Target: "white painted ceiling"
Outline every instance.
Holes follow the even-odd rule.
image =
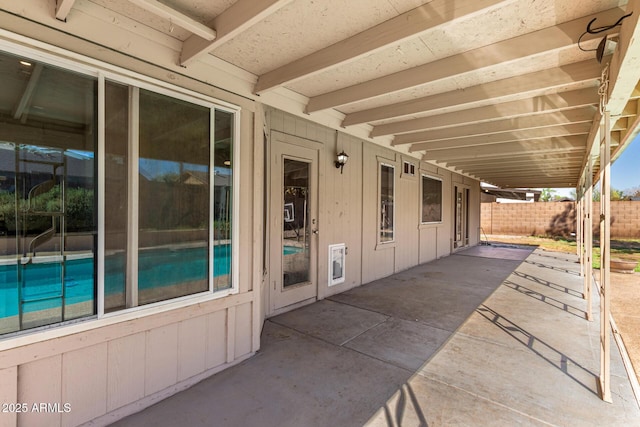
[[[629,10],[626,0],[212,0],[163,0],[161,5],[170,15],[156,12],[157,0],[58,0],[58,10],[70,7],[69,19],[83,19],[72,11],[98,5],[106,15],[125,16],[135,24],[174,40],[183,49],[180,61],[187,69],[209,54],[257,77],[256,93],[264,94],[282,87],[308,98],[307,111],[311,120],[320,111],[333,109],[344,116],[343,126],[369,124],[372,138],[393,136],[392,145],[406,147],[426,160],[503,187],[575,187],[598,128],[591,123],[600,121],[598,88],[602,67],[595,59],[595,52],[579,50],[577,42],[591,18],[596,18],[593,28],[612,24]],[[613,152],[638,131],[633,128],[640,91],[637,87],[640,70],[626,68],[614,77],[633,81],[632,89],[624,93],[614,120]],[[208,42],[181,21],[184,17],[217,32],[215,39]],[[601,34],[584,36],[582,48],[594,49],[605,34],[618,37],[621,25]],[[639,19],[631,17],[622,23],[633,33]],[[196,57],[189,56],[196,45]]]

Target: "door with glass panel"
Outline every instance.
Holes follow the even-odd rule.
[[[317,295],[317,244],[318,226],[317,219],[318,181],[318,150],[276,141],[272,145],[271,162],[270,271],[270,314],[294,304],[314,300]]]

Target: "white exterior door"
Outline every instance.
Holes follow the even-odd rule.
[[[317,299],[317,277],[318,191],[318,150],[280,141],[275,136],[271,146],[270,221],[270,284],[270,314],[286,311],[286,307]]]

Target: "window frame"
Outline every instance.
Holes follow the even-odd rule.
[[[378,245],[394,245],[396,242],[396,226],[395,228],[396,220],[396,165],[382,161],[378,161],[378,176],[377,183],[378,181],[377,196],[377,213],[376,217],[377,227],[376,240]],[[392,236],[390,240],[383,241],[382,238],[382,183],[382,167],[389,167],[393,172],[391,176],[393,177],[392,194],[391,194],[393,202],[393,223],[391,228],[392,232]]]
[[[237,224],[239,219],[240,163],[240,108],[207,97],[203,95],[197,96],[182,88],[172,88],[165,84],[156,85],[147,81],[109,72],[100,72],[98,76],[99,91],[98,106],[104,110],[104,92],[107,80],[133,87],[136,92],[142,89],[210,109],[210,164],[211,172],[209,178],[209,229],[208,246],[210,250],[208,258],[208,289],[201,292],[105,313],[104,308],[104,247],[105,231],[104,227],[105,169],[105,141],[104,141],[106,117],[99,115],[98,124],[99,130],[98,153],[102,154],[98,163],[99,176],[98,186],[99,210],[98,227],[98,252],[102,251],[103,256],[98,257],[98,271],[102,271],[102,275],[98,275],[98,318],[118,316],[124,313],[148,310],[175,302],[196,303],[221,298],[239,293],[239,228]],[[232,156],[234,165],[233,174],[231,241],[231,288],[214,291],[213,274],[213,218],[214,188],[215,124],[216,109],[233,115],[233,142]],[[131,166],[129,171],[137,182],[137,177],[139,154],[139,141],[130,141],[129,150],[136,153],[130,160]],[[133,261],[136,270],[138,250],[127,255],[127,259]],[[136,181],[134,192],[128,196],[138,199],[139,187]],[[139,116],[139,111],[129,113],[134,117]]]
[[[97,131],[96,164],[97,247],[95,252],[96,274],[94,285],[96,304],[95,314],[84,317],[0,335],[0,350],[13,347],[16,341],[21,345],[81,332],[128,320],[139,318],[142,312],[147,316],[222,298],[239,293],[240,183],[241,166],[240,141],[241,107],[197,92],[79,54],[50,46],[50,45],[20,36],[0,40],[0,52],[23,57],[70,72],[97,78]],[[105,138],[106,118],[105,100],[107,80],[160,94],[183,101],[210,108],[210,166],[209,257],[208,290],[188,295],[106,313],[104,312],[105,288],[104,280],[105,268],[105,191],[106,187]],[[233,164],[231,220],[231,287],[217,291],[214,290],[213,275],[213,210],[215,135],[215,111],[221,111],[232,115],[232,154]],[[132,254],[127,254],[127,259],[132,260]],[[132,172],[133,167],[129,167],[127,171]]]
[[[420,225],[424,225],[443,224],[443,197],[444,193],[443,184],[443,178],[422,172],[420,174],[420,206],[419,211]],[[440,219],[436,221],[423,221],[424,192],[424,178],[425,178],[440,182]]]

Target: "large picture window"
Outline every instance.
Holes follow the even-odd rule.
[[[422,223],[442,222],[442,180],[423,175],[422,176],[422,197],[421,220]]]
[[[385,164],[380,164],[380,206],[379,229],[379,241],[382,243],[390,242],[394,240],[394,215],[395,211],[394,204],[394,175],[395,167]]]
[[[156,91],[152,86],[101,78],[91,70],[71,71],[0,51],[0,177],[0,335],[200,293],[211,293],[232,288],[232,248],[235,111],[164,89]],[[97,148],[102,137],[104,150]],[[101,185],[97,176],[105,176]]]
[[[0,53],[0,197],[0,333],[14,332],[95,314],[96,196],[96,178],[95,156],[97,144],[97,78],[70,72],[26,58]]]

